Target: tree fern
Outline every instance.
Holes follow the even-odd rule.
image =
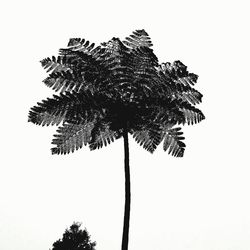
[[[124,126],[129,126],[128,130],[133,136],[146,150],[153,152],[161,141],[165,140],[166,144],[168,140],[163,138],[164,128],[168,124],[195,124],[204,119],[203,113],[193,106],[201,102],[203,95],[193,88],[198,78],[196,74],[190,73],[185,65],[179,61],[160,64],[152,49],[152,43],[148,34],[143,30],[136,30],[122,42],[119,38],[114,38],[97,46],[85,39],[75,38],[70,39],[67,48],[59,50],[59,57],[44,58],[41,63],[50,75],[44,80],[45,84],[61,94],[43,101],[31,109],[28,120],[39,125],[58,125],[64,121],[63,127],[59,129],[60,139],[53,140],[54,144],[66,150],[58,149],[59,153],[71,152],[90,142],[90,146],[92,150],[106,145],[113,140],[120,137]],[[91,127],[85,127],[85,122],[89,122],[94,126],[91,130],[90,141],[86,142],[83,130]],[[68,133],[72,128],[73,134]],[[166,138],[170,138],[169,134]]]
[[[205,119],[203,112],[194,106],[202,102],[202,94],[194,88],[198,78],[196,74],[190,73],[182,62],[176,61],[159,64],[158,59],[153,50],[151,40],[146,30],[136,30],[122,41],[115,37],[97,46],[83,38],[70,38],[67,47],[59,50],[59,56],[47,57],[40,62],[49,75],[44,81],[45,85],[60,93],[38,103],[29,111],[29,122],[40,125],[60,125],[52,141],[53,146],[51,150],[52,154],[67,154],[86,146],[93,150],[101,148],[122,137],[124,141],[125,169],[125,207],[122,246],[122,250],[128,250],[130,202],[129,142],[128,133],[132,135],[136,142],[152,154],[163,141],[163,149],[173,156],[180,157],[184,156],[185,147],[183,133],[179,126],[196,124]]]

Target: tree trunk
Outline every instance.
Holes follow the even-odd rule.
[[[127,130],[124,130],[123,139],[124,137],[124,154],[125,162],[124,160],[125,166],[125,200],[124,219],[123,229],[122,246],[121,250],[128,250],[129,233],[129,229],[130,209],[131,196],[130,191],[130,178],[129,159],[129,149],[128,138],[128,134]]]

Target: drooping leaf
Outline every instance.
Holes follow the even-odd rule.
[[[95,126],[91,132],[91,141],[89,142],[89,146],[90,150],[93,150],[103,148],[101,147],[106,146],[115,140],[121,137],[122,135],[123,134],[119,131],[114,131],[111,129],[109,124],[104,122],[101,120],[99,120],[95,125]]]
[[[185,102],[183,101],[179,106],[179,110],[183,112],[185,119],[185,123],[189,124],[187,125],[192,125],[200,122],[205,119],[205,117],[203,113],[197,108],[196,108],[187,102]]]
[[[156,119],[158,123],[160,123],[164,126],[171,124],[184,124],[185,122],[185,118],[184,114],[182,110],[180,110],[180,107],[184,107],[182,105],[183,101],[175,99],[175,100],[172,99],[168,97],[150,97],[144,100],[147,102],[148,107],[152,107],[151,108],[155,114]]]
[[[196,108],[186,101],[184,101],[181,99],[172,99],[165,97],[166,98],[163,97],[159,98],[151,98],[152,105],[156,105],[155,106],[163,124],[183,124],[187,123],[189,125],[198,123],[204,119],[206,119],[204,115],[200,110]]]
[[[176,157],[183,157],[184,152],[186,147],[182,140],[186,139],[182,136],[183,134],[183,132],[181,132],[181,128],[172,128],[174,129],[169,129],[167,130],[164,138],[163,147],[164,151],[167,151],[168,149],[168,153],[171,154]]]
[[[132,133],[133,137],[138,144],[151,153],[153,153],[162,140],[162,131],[161,127],[157,124],[153,124],[148,123],[141,127],[141,128],[134,131],[132,131]]]
[[[90,142],[91,138],[91,132],[94,127],[94,123],[95,122],[91,121],[90,122],[86,122],[82,124],[76,124],[64,123],[62,127],[59,127],[57,131],[59,133],[55,135],[54,134],[54,138],[51,143],[57,146],[51,149],[53,155],[54,154],[67,154],[74,151],[80,149],[78,148],[82,148],[83,145],[87,145]]]

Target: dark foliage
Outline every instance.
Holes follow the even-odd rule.
[[[124,129],[133,135],[134,139],[149,152],[153,152],[162,141],[164,149],[174,156],[182,158],[185,148],[179,125],[192,125],[198,123],[205,118],[203,113],[194,106],[202,102],[202,94],[193,87],[199,77],[195,74],[190,73],[185,65],[179,61],[159,64],[156,56],[153,52],[151,39],[144,30],[137,30],[123,41],[118,38],[114,38],[97,46],[84,39],[76,38],[70,39],[67,48],[59,50],[59,57],[46,58],[41,61],[42,66],[49,72],[49,76],[44,80],[45,84],[60,94],[44,100],[31,109],[29,113],[29,121],[39,125],[60,125],[52,142],[55,147],[51,149],[53,154],[64,154],[72,152],[87,144],[91,150],[97,149],[107,145],[122,136]]]
[[[89,233],[86,229],[82,230],[80,228],[81,224],[79,223],[73,223],[68,230],[67,228],[64,233],[62,239],[60,239],[53,243],[53,247],[52,250],[95,250],[96,243],[95,242],[91,242]]]

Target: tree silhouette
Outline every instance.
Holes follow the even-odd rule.
[[[73,223],[70,227],[69,229],[66,229],[62,239],[60,239],[53,243],[53,247],[52,250],[95,250],[96,243],[90,241],[90,237],[88,232],[86,229],[82,230],[80,228],[81,224],[79,223]]]
[[[180,61],[159,64],[156,56],[151,48],[152,44],[149,35],[143,30],[137,30],[123,41],[118,38],[114,38],[97,46],[84,39],[76,38],[70,39],[67,48],[59,50],[59,57],[46,58],[40,62],[50,75],[43,82],[48,86],[61,93],[39,103],[29,111],[29,121],[39,125],[61,125],[54,136],[52,154],[66,154],[74,151],[87,144],[91,150],[98,149],[109,144],[115,140],[123,137],[124,141],[125,167],[125,204],[122,246],[122,250],[128,250],[128,244],[130,208],[130,181],[128,132],[146,150],[152,153],[162,141],[163,149],[175,157],[182,157],[185,149],[184,138],[180,126],[185,124],[192,125],[197,123],[205,118],[203,113],[194,106],[202,101],[202,94],[193,88],[198,76],[188,71],[186,66]]]

